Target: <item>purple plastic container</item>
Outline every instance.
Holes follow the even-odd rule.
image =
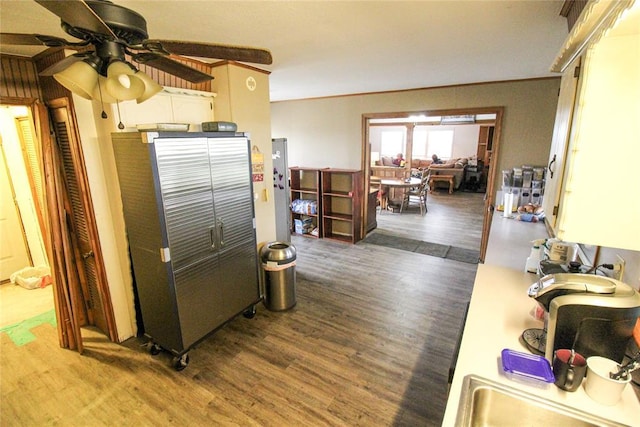
[[[503,349],[501,354],[502,366],[506,376],[511,379],[518,380],[523,380],[529,384],[541,386],[546,386],[556,381],[549,362],[542,356],[520,352],[508,349]]]

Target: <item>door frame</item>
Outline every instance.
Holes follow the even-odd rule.
[[[480,262],[484,262],[493,213],[495,209],[495,195],[494,188],[498,173],[498,164],[504,112],[504,107],[500,106],[493,107],[474,107],[454,109],[426,110],[362,114],[362,131],[361,168],[364,172],[363,189],[365,195],[370,184],[371,153],[369,139],[370,120],[374,119],[391,118],[409,118],[413,116],[448,116],[486,114],[495,114],[494,131],[492,146],[492,161],[487,180],[480,251]],[[363,228],[367,225],[368,199],[365,197],[363,211],[364,219]],[[362,229],[363,235],[366,231]]]
[[[68,212],[71,225],[68,227],[69,237],[73,239],[73,249],[64,255],[69,257],[68,262],[74,262],[77,279],[69,281],[69,292],[85,299],[84,306],[87,316],[89,325],[96,326],[112,341],[116,342],[118,337],[110,291],[108,284],[100,240],[86,167],[82,143],[76,117],[75,109],[72,99],[64,97],[50,100],[45,103],[49,115],[48,119],[58,130],[60,123],[64,124],[64,133],[68,142],[68,156],[66,168],[61,157],[59,166],[62,172],[67,168],[71,168],[75,177],[75,182],[68,182],[61,186],[67,190],[68,204],[65,208]],[[86,228],[84,238],[86,246],[81,248],[78,230],[74,230],[80,223],[80,218]],[[52,146],[61,151],[61,140],[56,129],[51,128],[51,133],[56,136]],[[78,194],[74,203],[71,198],[71,192],[68,187],[75,185]],[[93,286],[89,285],[88,275],[89,263],[93,270],[92,274]],[[55,120],[56,111],[61,111],[65,119]],[[99,312],[103,315],[99,318],[93,314]],[[72,177],[64,175],[64,179],[72,179]],[[60,157],[64,154],[59,152]]]
[[[49,107],[67,107],[71,121],[70,126],[74,136],[74,149],[72,154],[74,161],[81,165],[77,172],[87,189],[88,182],[77,129],[75,125],[75,111],[72,105],[72,101],[68,99],[61,99],[49,101],[46,106],[35,98],[19,98],[3,97],[1,101],[2,105],[17,106],[26,106],[29,110],[29,117],[35,129],[34,137],[40,146],[40,161],[44,172],[45,155],[51,142],[50,131]],[[97,265],[101,284],[99,288],[103,307],[107,320],[107,330],[102,332],[113,342],[117,342],[117,332],[110,295],[107,284],[97,232],[94,219],[91,219],[91,233],[95,238],[97,245],[94,250],[99,259]],[[54,278],[56,267],[53,253],[59,249],[54,247],[50,234],[52,226],[50,216],[45,212],[45,217],[40,225],[46,251],[47,260]],[[68,335],[73,334],[81,341],[81,334],[72,332],[66,329],[58,330],[60,347],[75,349],[82,351],[82,342],[74,342]],[[59,326],[68,325],[68,314],[60,304],[54,301],[57,322]],[[61,262],[75,264],[78,260],[71,259]],[[54,294],[61,285],[53,282]],[[42,176],[50,186],[51,176]],[[89,207],[93,218],[93,204],[89,203]],[[83,197],[91,197],[84,190]],[[51,193],[51,187],[44,191]]]

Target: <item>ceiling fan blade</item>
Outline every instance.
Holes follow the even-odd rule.
[[[213,79],[213,76],[207,74],[162,55],[154,53],[140,53],[133,56],[133,60],[139,63],[147,65],[194,83],[201,83]]]
[[[56,43],[55,46],[63,46],[68,44],[68,42],[61,38],[36,34],[7,33],[0,33],[0,44],[5,45],[49,45],[46,43]]]
[[[62,38],[47,35],[35,34],[7,33],[0,33],[0,44],[5,45],[43,45],[49,47],[76,46],[83,46],[88,44],[88,42],[79,42],[81,43],[70,42]]]
[[[52,76],[55,74],[64,70],[76,62],[81,61],[85,58],[91,54],[89,53],[81,53],[68,56],[54,64],[46,68],[46,69],[39,73],[39,75],[44,76]]]
[[[254,63],[263,64],[272,64],[272,58],[271,54],[268,50],[248,47],[214,44],[196,42],[165,40],[148,40],[143,43],[144,46],[152,51],[164,51],[172,54],[197,57],[223,59]]]
[[[113,32],[105,23],[88,5],[84,0],[34,0],[39,4],[62,19],[65,22],[72,26],[92,31],[96,33],[108,35],[116,39],[116,35]]]

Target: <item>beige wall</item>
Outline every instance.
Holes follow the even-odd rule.
[[[214,105],[215,118],[219,121],[228,121],[236,123],[239,131],[248,132],[252,147],[256,147],[263,155],[264,163],[264,181],[253,183],[256,224],[256,236],[259,244],[275,240],[275,209],[273,201],[273,165],[271,155],[271,140],[269,90],[269,76],[267,72],[251,67],[244,66],[230,62],[220,65],[213,67],[212,72],[215,78],[212,84],[212,89],[217,95]]]
[[[370,113],[452,109],[484,107],[505,107],[498,169],[504,169],[525,164],[546,165],[552,136],[560,78],[555,78],[451,87],[306,100],[274,102],[271,109],[272,137],[287,137],[289,145],[289,166],[361,168],[362,123],[362,114]]]
[[[558,78],[440,88],[401,92],[293,101],[276,102],[271,104],[272,137],[287,137],[289,146],[289,166],[361,168],[362,124],[362,114],[369,113],[472,108],[476,107],[504,107],[504,115],[498,171],[522,164],[547,165],[560,81]],[[599,263],[614,263],[616,254],[623,256],[627,263],[624,281],[640,289],[640,252],[603,248]],[[495,189],[499,189],[498,181]]]

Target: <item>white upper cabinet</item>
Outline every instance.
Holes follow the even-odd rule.
[[[124,125],[126,130],[136,130],[136,126],[140,124],[169,123],[185,123],[190,125],[189,131],[201,131],[201,122],[214,121],[214,94],[206,92],[167,88],[139,105],[135,100],[129,101],[123,101],[119,103],[119,114],[117,104],[112,104],[112,116],[118,125],[119,121]]]
[[[575,104],[571,114],[561,113],[562,107],[558,107],[556,130],[568,129],[569,135],[556,219],[550,210],[550,222],[558,237],[566,241],[631,250],[640,250],[640,200],[638,166],[640,155],[640,1],[631,9],[625,10],[630,2],[590,2],[567,42],[586,46],[579,49],[566,48],[563,52],[566,64],[560,71],[571,74],[571,65],[579,54],[583,59]],[[587,39],[581,42],[575,35],[594,25],[593,13],[604,14]]]
[[[546,220],[553,229],[556,225],[558,209],[560,201],[564,172],[564,168],[568,145],[578,83],[580,58],[577,58],[563,73],[559,95],[554,129],[546,177],[543,204]]]
[[[198,96],[178,94],[173,94],[171,98],[172,103],[173,119],[175,123],[189,123],[192,131],[201,131],[201,122],[214,121],[214,112],[213,97],[204,96],[198,95]]]

